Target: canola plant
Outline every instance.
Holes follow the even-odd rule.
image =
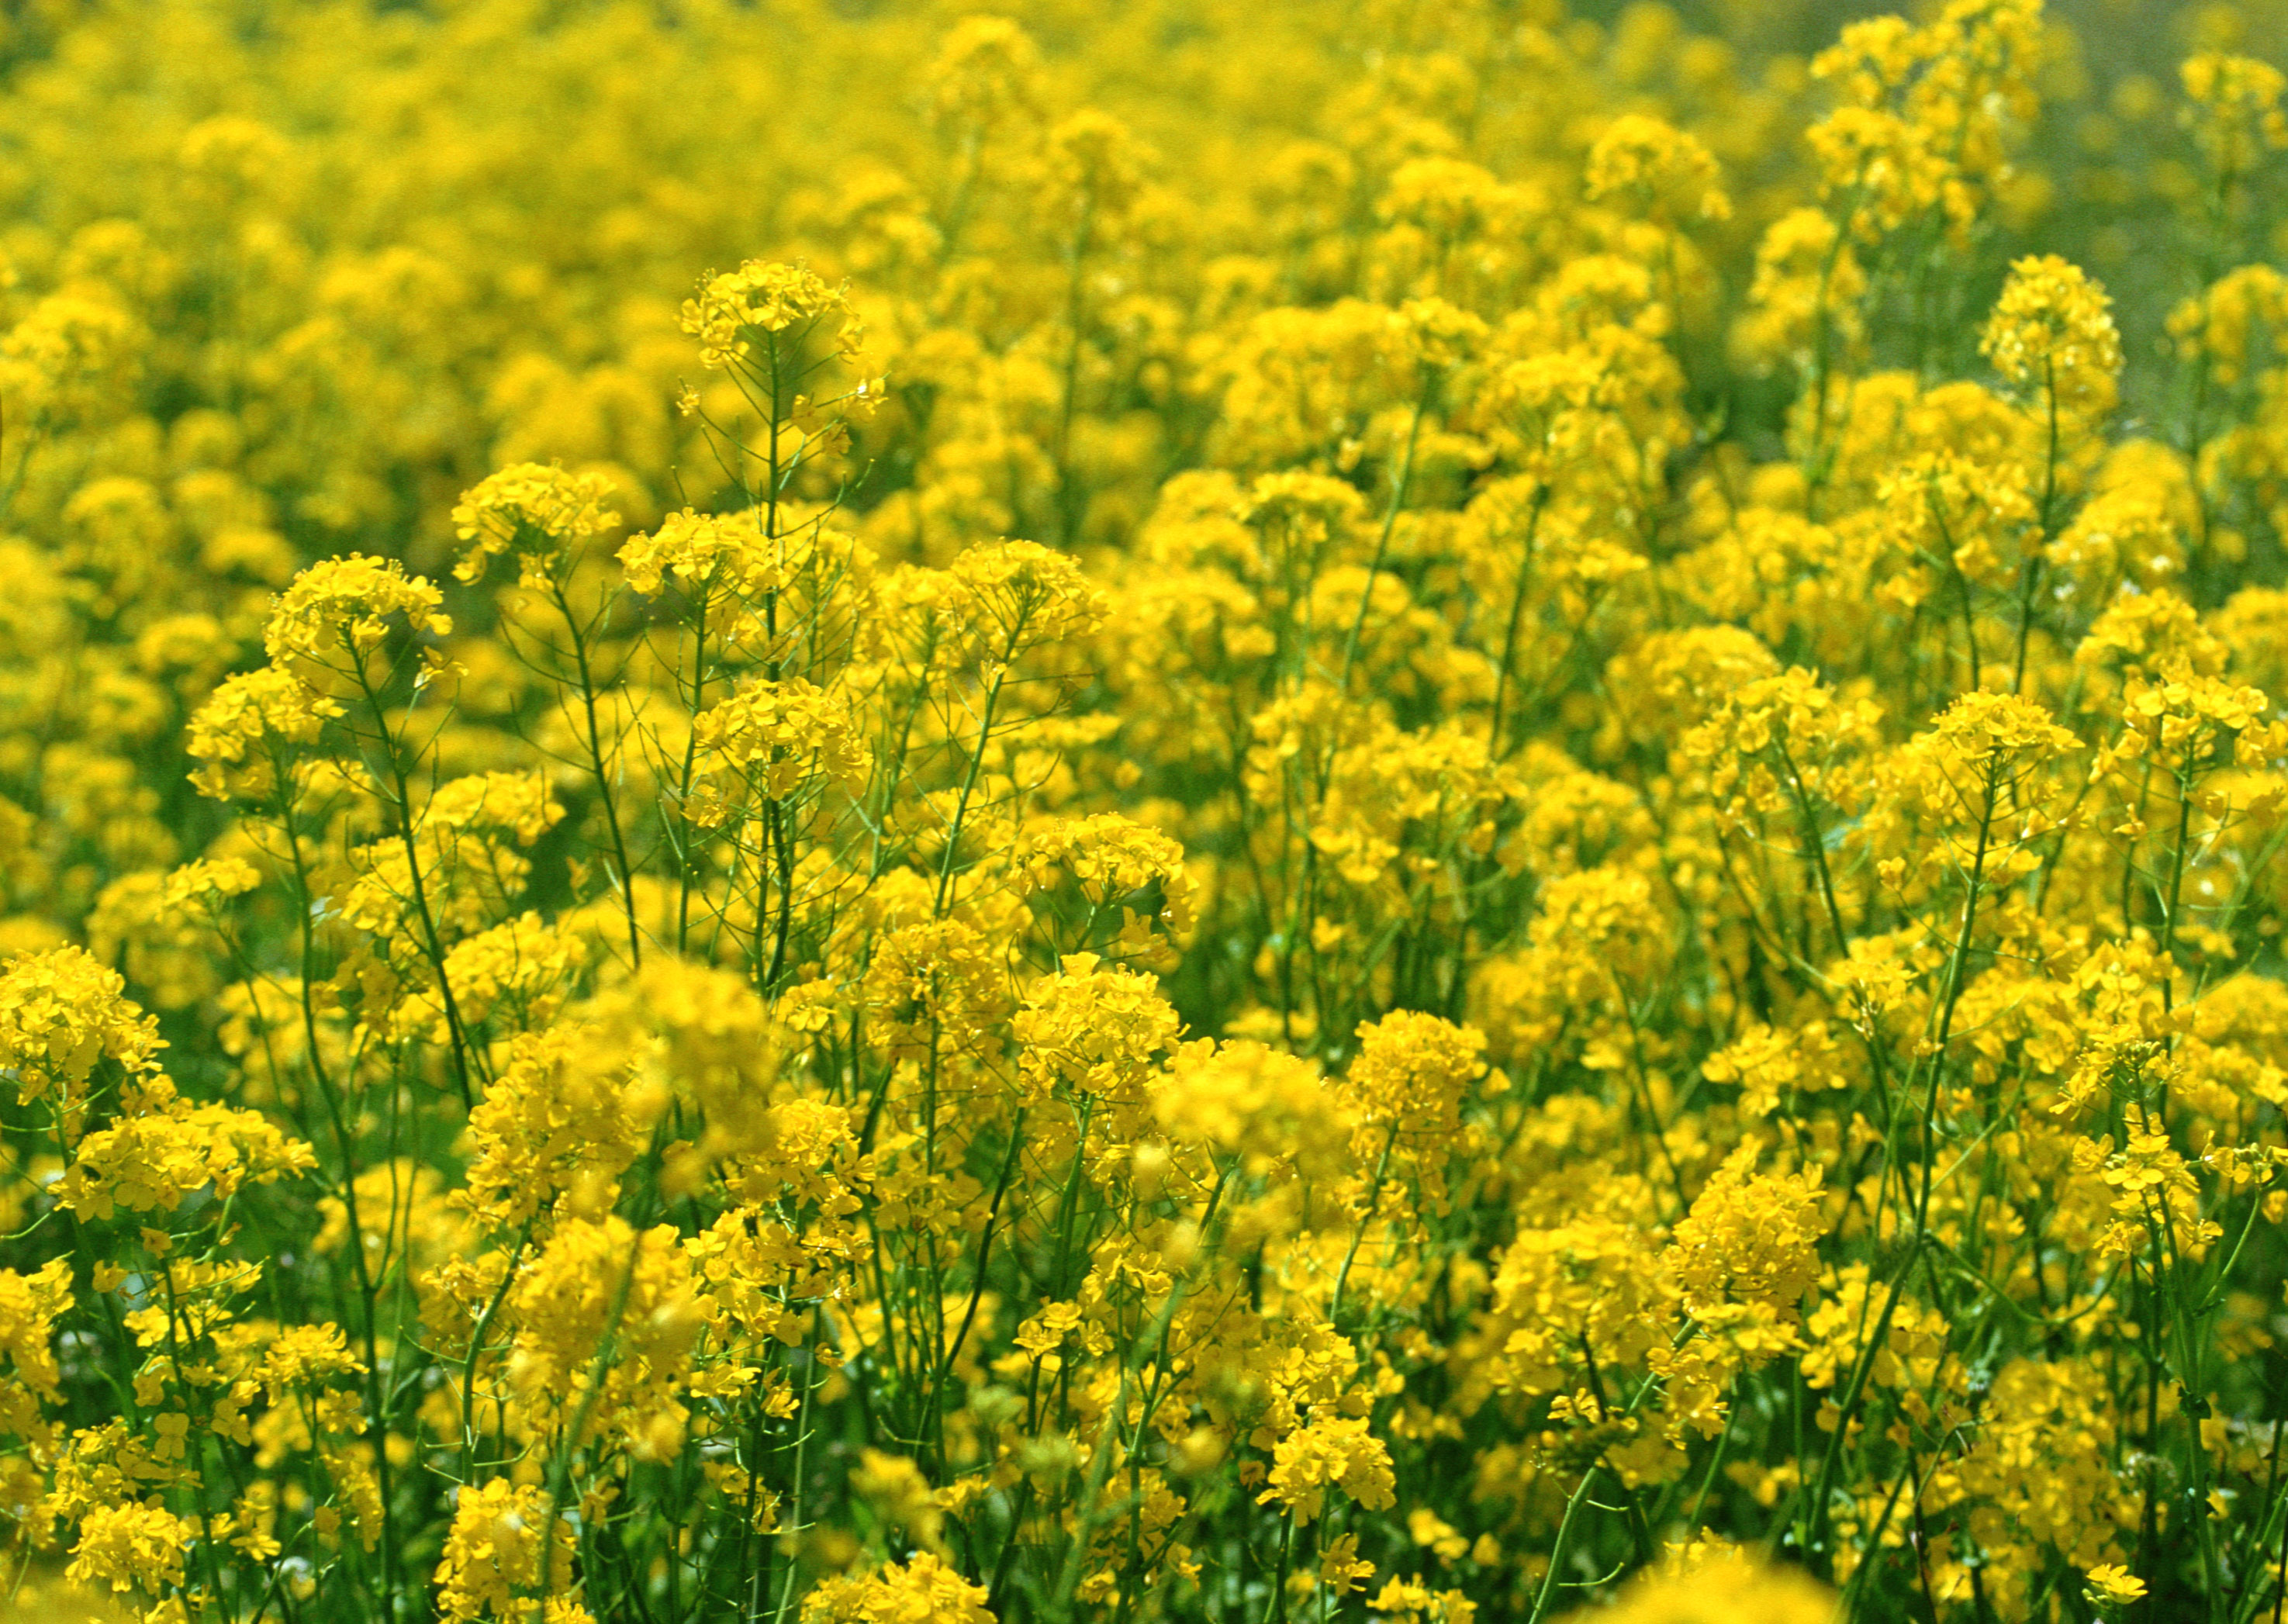
[[[1003,16],[916,0],[28,0],[0,37],[0,1525],[21,1617],[226,1621],[1394,1624],[2277,1621],[2288,1587],[2288,289],[2279,6],[1945,0],[1903,18],[1836,5],[1589,6],[1549,0],[1019,0]]]

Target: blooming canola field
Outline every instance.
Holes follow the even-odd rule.
[[[2288,1600],[2288,130],[2277,0],[1598,4],[1590,0],[27,0],[0,34],[0,1616],[179,1623],[1530,1624],[2259,1624]]]

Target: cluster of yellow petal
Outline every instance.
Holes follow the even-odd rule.
[[[1930,0],[1901,15],[1782,0],[1012,1],[990,16],[923,0],[153,0],[9,7],[0,64],[0,1546],[41,1608],[71,1587],[143,1623],[1148,1624],[1180,1620],[1667,1624],[2252,1624],[2284,1604],[2288,1115],[2288,77],[2266,59],[2284,0]]]

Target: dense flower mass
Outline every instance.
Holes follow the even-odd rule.
[[[172,1624],[2277,1624],[2288,1581],[2288,118],[2282,0],[1919,0],[1908,15],[1792,0],[45,0],[0,31],[0,1531],[16,1613]]]

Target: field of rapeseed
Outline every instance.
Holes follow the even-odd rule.
[[[1935,0],[1905,17],[1839,3],[1336,0],[21,0],[0,21],[0,1595],[20,1618],[298,1624],[1148,1624],[2278,1622],[2288,1600],[2288,129],[2281,0]]]

